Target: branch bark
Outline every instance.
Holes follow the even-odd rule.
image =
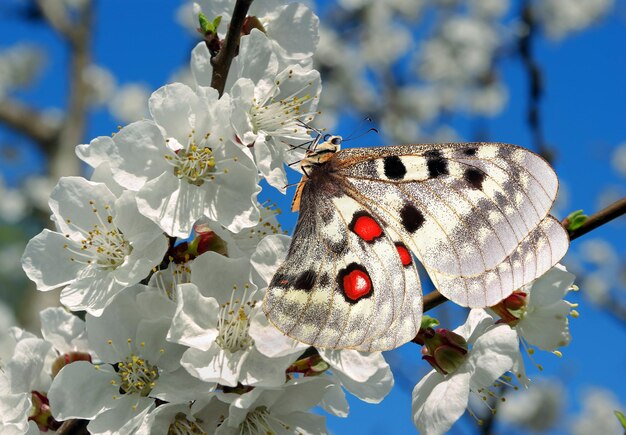
[[[223,44],[219,52],[211,61],[213,68],[213,72],[211,86],[218,91],[220,96],[223,94],[227,78],[231,63],[237,52],[239,47],[241,32],[249,9],[253,0],[237,0],[227,34]]]
[[[533,137],[533,141],[537,152],[549,162],[553,162],[554,158],[553,152],[546,143],[541,122],[540,109],[540,101],[543,96],[543,76],[540,67],[533,54],[533,37],[536,33],[537,29],[537,25],[534,19],[530,1],[526,0],[522,4],[521,18],[526,30],[518,39],[518,49],[528,80],[528,89],[529,97],[527,113],[527,120]]]
[[[574,240],[587,233],[613,220],[622,215],[626,214],[626,198],[622,198],[609,206],[589,217],[581,227],[573,231],[569,231],[570,240]],[[435,290],[425,296],[423,301],[424,307],[423,311],[425,312],[447,301],[447,300],[442,294]]]
[[[48,124],[43,116],[36,110],[25,105],[18,101],[10,99],[3,99],[0,103],[0,122],[1,122],[38,143],[44,148],[49,147],[54,140],[58,133],[58,129]]]

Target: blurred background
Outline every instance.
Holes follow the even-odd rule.
[[[498,141],[518,144],[540,153],[554,165],[562,183],[554,214],[561,218],[580,208],[590,215],[626,194],[626,3],[619,0],[322,0],[308,3],[321,17],[321,37],[316,60],[324,84],[317,127],[345,136],[377,127],[381,134],[370,133],[344,145],[350,146],[449,141]],[[147,100],[151,92],[171,81],[191,82],[188,66],[190,51],[200,40],[190,2],[142,0],[0,0],[0,345],[8,327],[17,324],[36,332],[41,308],[58,303],[58,292],[39,293],[21,271],[20,258],[27,241],[50,223],[47,196],[61,175],[89,175],[74,154],[74,146],[147,116]],[[451,434],[543,432],[553,434],[621,433],[612,411],[626,407],[626,220],[624,216],[574,241],[564,263],[576,275],[580,291],[567,298],[578,305],[579,318],[569,320],[574,341],[563,350],[563,358],[539,351],[526,363],[534,384],[528,391],[512,393],[493,419],[484,404],[475,403],[470,408],[487,422],[482,427],[467,413]],[[413,433],[409,398],[414,384],[431,368],[420,359],[419,348],[409,344],[386,355],[397,379],[393,391],[379,406],[352,400],[348,419],[327,418],[332,433]],[[296,216],[288,212],[292,191],[285,196],[265,184],[260,199],[276,202],[283,212],[279,219],[290,232]],[[464,321],[464,311],[447,304],[429,313],[437,318],[450,330]],[[297,182],[299,175],[294,172],[289,181]]]

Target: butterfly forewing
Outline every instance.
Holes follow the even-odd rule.
[[[321,347],[346,348],[368,351],[392,349],[410,340],[417,332],[422,313],[421,287],[411,252],[422,263],[440,292],[453,301],[464,306],[483,307],[494,305],[513,291],[544,273],[565,255],[568,245],[567,232],[548,213],[556,195],[558,181],[554,172],[542,158],[522,148],[499,143],[458,143],[409,145],[374,148],[351,149],[311,156],[307,173],[299,187],[295,204],[300,206],[300,215],[287,259],[270,283],[264,306],[269,319],[286,334],[306,343]]]
[[[556,194],[558,182],[552,169],[543,159],[524,149],[509,144],[470,144],[409,145],[405,146],[377,148],[368,156],[371,149],[348,149],[337,154],[335,164],[347,191],[358,200],[365,201],[370,197],[372,208],[403,236],[411,241],[410,247],[434,280],[440,292],[461,305],[477,307],[493,305],[517,288],[548,270],[534,265],[543,266],[543,256],[547,254],[551,266],[564,255],[568,245],[566,232],[558,225],[540,224],[546,217]]]

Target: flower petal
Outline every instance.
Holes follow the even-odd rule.
[[[415,387],[412,394],[412,408],[414,425],[424,434],[435,435],[446,433],[455,422],[463,415],[468,403],[470,387],[470,374],[466,372],[457,373],[447,378],[435,371],[431,371]]]

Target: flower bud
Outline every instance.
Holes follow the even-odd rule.
[[[509,296],[491,308],[501,319],[496,323],[506,323],[514,327],[522,317],[527,305],[527,293],[518,290],[514,292]]]
[[[242,29],[242,35],[249,35],[253,29],[257,29],[266,34],[266,30],[260,20],[255,16],[248,16],[245,20]]]
[[[49,430],[55,431],[61,427],[61,423],[55,420],[52,416],[47,396],[44,394],[33,390],[31,394],[32,405],[30,414],[28,419],[36,423],[40,431],[45,432]]]
[[[314,355],[300,359],[295,362],[287,369],[287,373],[301,373],[305,376],[315,376],[319,375],[323,373],[330,368],[330,365],[325,361],[318,355]]]
[[[71,363],[77,361],[85,361],[92,362],[90,353],[78,352],[69,352],[71,353],[66,353],[60,356],[53,362],[52,367],[52,376],[53,378],[59,373],[62,368]]]
[[[216,233],[211,230],[207,224],[198,224],[194,226],[194,230],[197,236],[196,237],[189,246],[189,250],[192,255],[197,256],[209,251],[215,252],[225,256],[228,256],[227,246],[225,241],[219,237]]]
[[[424,341],[424,346],[422,349],[423,359],[430,363],[437,371],[445,375],[454,372],[466,359],[468,351],[468,346],[466,340],[460,335],[445,329],[437,329],[436,331],[431,328],[426,328],[424,331],[420,331],[420,339]]]

